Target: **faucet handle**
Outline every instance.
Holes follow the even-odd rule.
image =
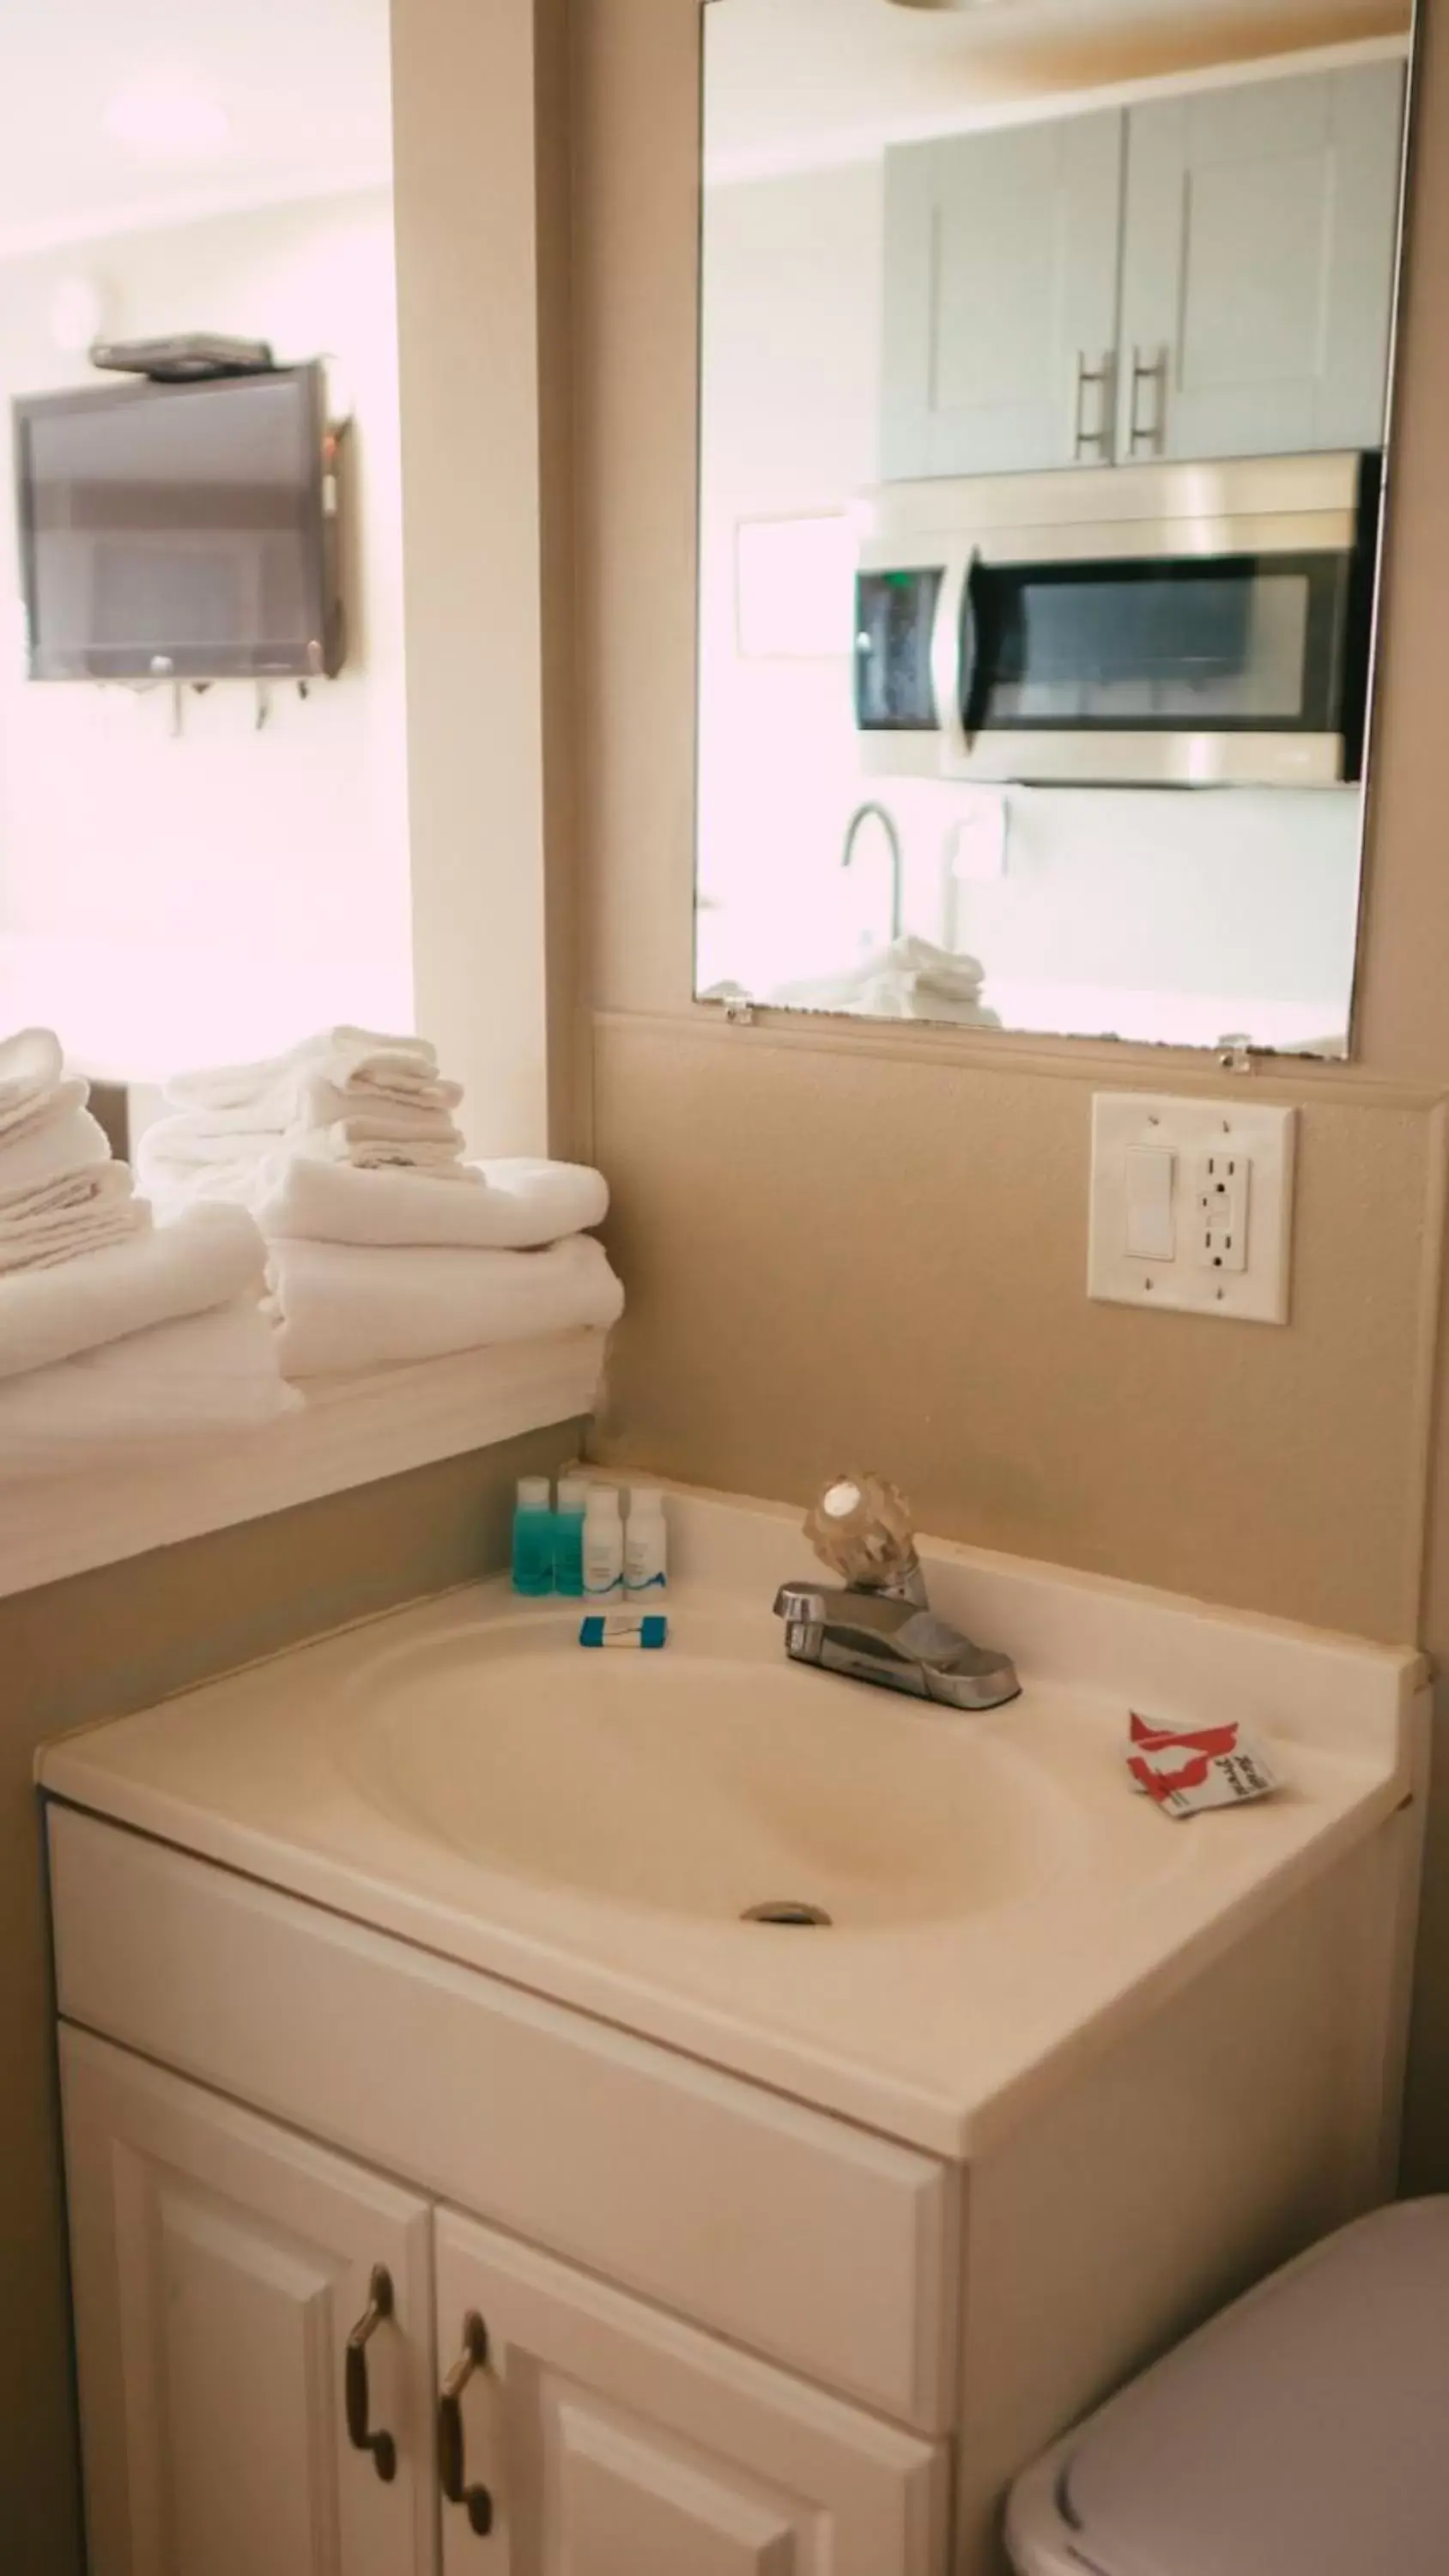
[[[880,1591],[905,1589],[919,1573],[909,1504],[898,1486],[876,1473],[832,1479],[822,1489],[805,1521],[804,1532],[820,1561],[854,1588]]]

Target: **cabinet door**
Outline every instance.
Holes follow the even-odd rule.
[[[492,2529],[480,2536],[466,2505],[443,2505],[444,2576],[781,2576],[938,2576],[945,2563],[945,2454],[538,2253],[445,2211],[436,2219],[439,2368],[445,2386],[471,2337],[482,2360],[459,2393],[465,2485],[487,2491]]]
[[[61,2054],[87,2517],[92,2576],[423,2576],[436,2565],[436,2494],[432,2467],[430,2217],[427,2205],[358,2168],[86,2034],[63,2028]],[[396,2475],[385,2483],[371,2454],[350,2446],[343,2402],[348,2334],[367,2312],[374,2266],[390,2275],[396,2311],[366,2343],[370,2431],[384,2427],[396,2442]]]
[[[1318,76],[1266,80],[1144,104],[1129,114],[1118,456],[1190,458],[1378,446],[1384,438],[1398,221],[1404,92],[1403,64],[1385,62]]]
[[[1115,110],[894,149],[885,154],[885,261],[881,471],[884,479],[1010,471],[1112,461],[1124,118]]]

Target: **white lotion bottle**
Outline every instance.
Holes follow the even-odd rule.
[[[596,1598],[618,1593],[622,1589],[624,1566],[624,1529],[618,1490],[608,1487],[590,1487],[586,1500],[583,1535],[583,1588],[585,1597]]]
[[[667,1534],[663,1494],[656,1489],[639,1487],[632,1490],[624,1544],[624,1584],[631,1596],[667,1588],[668,1561]]]

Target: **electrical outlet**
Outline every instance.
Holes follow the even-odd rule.
[[[1252,1169],[1251,1159],[1243,1152],[1223,1151],[1204,1156],[1198,1165],[1196,1246],[1199,1266],[1220,1273],[1245,1274],[1249,1265],[1249,1233]]]
[[[1288,1321],[1296,1111],[1226,1092],[1184,1100],[1140,1093],[1103,1094],[1094,1099],[1088,1285],[1091,1298],[1150,1310],[1185,1309],[1223,1321],[1284,1324]]]

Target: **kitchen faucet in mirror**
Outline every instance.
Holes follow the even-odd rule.
[[[1405,0],[711,0],[705,24],[696,981],[700,999],[1038,1033],[1344,1056],[1351,1027],[1412,23]]]

